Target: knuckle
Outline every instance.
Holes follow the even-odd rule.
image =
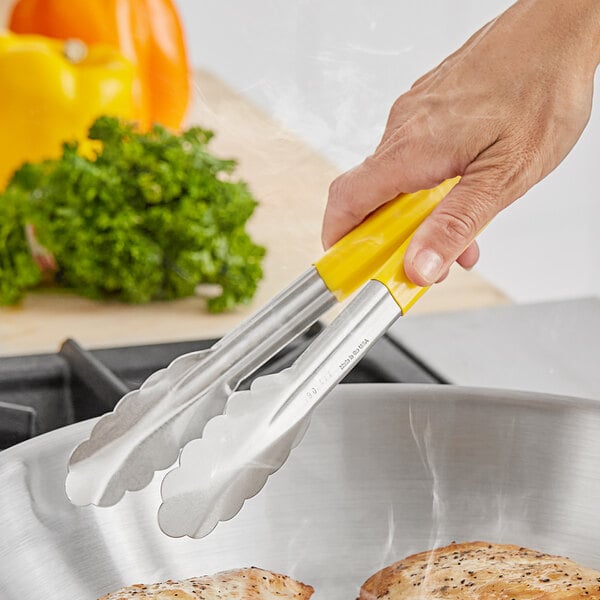
[[[444,235],[456,243],[463,243],[473,237],[477,234],[477,223],[473,216],[469,212],[461,213],[454,213],[448,212],[441,215],[443,226]]]
[[[480,220],[474,212],[472,206],[462,210],[458,209],[448,210],[441,208],[437,216],[438,223],[441,227],[443,235],[455,245],[462,245],[476,236],[480,227]]]
[[[342,175],[337,177],[333,180],[329,186],[328,195],[330,203],[337,203],[343,195],[343,190],[345,186],[344,180],[346,176]]]
[[[403,94],[394,101],[390,110],[390,116],[398,116],[398,115],[406,112],[410,105],[409,98],[409,94]]]
[[[360,221],[364,216],[359,196],[352,193],[352,186],[350,174],[344,174],[333,180],[329,188],[329,198],[328,205],[329,209],[341,218],[352,221]]]

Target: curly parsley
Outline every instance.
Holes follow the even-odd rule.
[[[207,302],[210,311],[219,312],[251,300],[262,277],[261,264],[265,249],[254,243],[244,228],[257,203],[244,183],[231,178],[236,162],[216,158],[206,149],[213,133],[195,126],[178,136],[157,125],[147,133],[137,132],[133,125],[110,117],[101,117],[91,127],[89,135],[100,147],[94,160],[82,156],[76,143],[65,144],[61,159],[25,165],[16,173],[0,200],[0,211],[10,209],[17,199],[22,207],[20,219],[7,217],[14,253],[12,270],[22,274],[13,278],[14,286],[0,262],[0,303],[17,301],[24,289],[36,284],[21,238],[23,217],[34,225],[38,241],[53,254],[59,267],[56,279],[58,283],[90,298],[110,298],[137,303],[191,296],[199,283],[218,284],[223,293]]]

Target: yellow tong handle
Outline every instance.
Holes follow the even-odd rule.
[[[406,276],[403,266],[404,256],[412,235],[417,228],[458,182],[459,177],[445,181],[435,188],[402,195],[373,212],[367,219],[335,244],[314,266],[331,292],[341,301],[371,279],[378,280],[386,286],[404,314],[428,288],[422,288],[412,283]]]

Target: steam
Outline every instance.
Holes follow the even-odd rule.
[[[380,48],[368,43],[347,43],[342,47],[302,48],[288,66],[289,73],[267,72],[263,77],[244,89],[243,94],[265,109],[272,119],[281,124],[296,137],[304,140],[339,168],[345,170],[362,161],[367,153],[372,152],[381,137],[389,109],[395,98],[382,91],[379,73],[383,65],[386,72],[396,73],[398,69],[398,57],[410,53],[413,47]]]
[[[383,49],[370,47],[363,45],[348,43],[347,48],[353,51],[375,56],[394,57],[398,57],[413,50],[413,46],[408,46],[404,48],[400,49],[391,49],[387,50]]]
[[[424,426],[418,430],[416,426],[412,403],[409,406],[409,422],[412,435],[418,450],[421,461],[427,473],[431,479],[431,499],[432,503],[431,510],[431,526],[427,547],[433,549],[443,544],[441,534],[445,520],[446,506],[441,488],[441,480],[434,457],[433,449],[431,420],[428,411]],[[434,555],[430,553],[424,573],[424,584],[429,579],[429,575],[434,567]],[[418,588],[418,598],[425,598],[427,594],[427,585]]]
[[[419,551],[445,546],[452,541],[462,542],[483,540],[498,543],[526,544],[531,538],[532,506],[530,492],[515,485],[519,478],[519,465],[528,449],[523,444],[523,434],[516,416],[512,415],[494,419],[494,413],[490,413],[490,438],[498,436],[502,438],[501,446],[497,441],[490,442],[496,450],[493,455],[482,455],[480,464],[463,460],[474,449],[485,450],[477,442],[473,447],[468,444],[473,440],[463,416],[470,406],[464,405],[453,415],[449,404],[442,419],[421,403],[408,405],[410,430],[424,470],[423,480],[428,482],[431,505],[429,533],[425,547],[413,549]],[[424,574],[424,584],[418,588],[418,598],[425,598],[431,591],[426,584],[434,568],[433,555],[430,555]],[[385,553],[392,548],[395,528],[392,520]],[[463,482],[464,490],[453,488],[458,474]],[[395,555],[387,564],[404,557],[405,553]],[[466,473],[461,465],[470,465],[471,470]],[[470,410],[484,410],[484,406]],[[457,510],[462,519],[457,520]]]

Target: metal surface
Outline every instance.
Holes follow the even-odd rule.
[[[176,537],[187,536],[199,538],[209,534],[220,521],[229,520],[238,513],[246,499],[254,497],[263,487],[269,476],[281,468],[291,451],[300,441],[310,423],[310,416],[315,407],[360,360],[367,351],[402,313],[384,284],[371,280],[297,360],[291,367],[281,372],[255,379],[250,390],[235,393],[228,400],[225,413],[210,420],[205,428],[201,439],[193,440],[182,450],[178,467],[166,475],[161,488],[163,502],[159,511],[159,525],[166,534]]]
[[[246,503],[240,513],[202,540],[172,539],[161,533],[154,518],[159,501],[159,477],[144,491],[129,495],[112,508],[74,507],[66,500],[63,487],[69,453],[75,445],[89,435],[93,422],[85,422],[48,434],[0,453],[0,597],[4,600],[91,600],[122,585],[192,576],[252,564],[288,574],[316,586],[315,600],[348,600],[356,597],[359,585],[374,571],[408,554],[455,540],[484,540],[520,544],[568,556],[590,567],[600,568],[600,403],[556,397],[454,387],[391,385],[341,385],[314,411],[311,427],[284,467],[270,478],[262,493]]]
[[[313,267],[291,284],[268,304],[207,351],[192,353],[178,358],[167,368],[152,375],[139,389],[126,395],[112,412],[101,418],[90,437],[77,448],[71,457],[67,482],[67,493],[74,504],[109,506],[118,502],[126,491],[140,490],[150,482],[155,471],[167,468],[175,461],[182,446],[201,435],[204,426],[211,417],[221,413],[230,394],[239,383],[317,319],[336,302]]]
[[[600,298],[583,298],[568,301],[506,306],[440,314],[403,318],[401,325],[390,328],[388,336],[399,344],[403,350],[427,366],[442,380],[461,385],[496,387],[600,399]]]

